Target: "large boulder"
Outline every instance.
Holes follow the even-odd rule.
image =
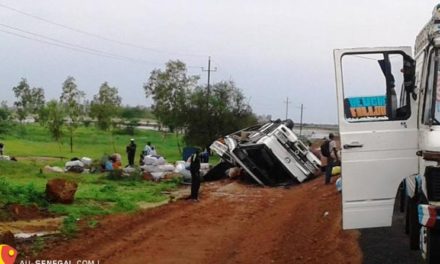
[[[76,182],[63,179],[59,179],[58,178],[54,179],[50,179],[46,185],[46,197],[49,202],[56,203],[70,204],[73,203],[75,194],[78,186]]]
[[[9,231],[2,231],[4,232],[0,232],[0,244],[5,244],[13,247],[17,247],[16,246],[15,238],[13,233]]]

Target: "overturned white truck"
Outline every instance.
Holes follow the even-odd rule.
[[[290,119],[285,121],[276,121],[247,128],[228,135],[216,141],[210,146],[211,150],[218,154],[225,161],[229,163],[233,166],[237,166],[243,168],[247,174],[253,178],[258,184],[272,186],[283,185],[295,182],[301,182],[317,174],[321,165],[320,160],[310,152],[308,148],[292,131],[293,123]]]

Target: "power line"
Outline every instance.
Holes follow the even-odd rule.
[[[16,33],[0,29],[0,32],[22,38],[34,41],[40,42],[46,44],[63,48],[71,50],[78,52],[85,53],[92,55],[104,57],[114,59],[133,62],[141,63],[146,61],[142,61],[120,57],[112,56],[89,51],[82,49],[64,45],[40,39],[38,39],[30,37]]]
[[[163,65],[160,63],[148,61],[142,59],[138,59],[116,54],[107,52],[92,48],[75,44],[73,44],[53,38],[40,34],[28,31],[15,27],[7,25],[0,23],[0,26],[13,30],[24,33],[41,38],[46,40],[37,39],[8,31],[0,30],[1,32],[23,38],[30,40],[41,42],[49,45],[53,45],[58,47],[70,49],[75,51],[103,57],[139,63],[154,65]],[[186,66],[189,68],[201,68],[198,66]]]
[[[63,45],[64,46],[68,46],[76,48],[94,53],[96,53],[104,55],[111,57],[125,59],[133,61],[137,61],[146,63],[155,64],[159,64],[155,62],[144,61],[144,60],[132,58],[116,54],[103,51],[83,46],[75,44],[70,43],[53,38],[47,36],[32,32],[0,23],[0,26],[3,27],[31,35],[41,38],[49,40]]]
[[[0,7],[4,8],[9,10],[44,22],[53,25],[78,33],[100,39],[115,43],[121,45],[128,46],[152,52],[163,53],[174,55],[193,57],[205,57],[204,55],[198,54],[171,52],[166,51],[153,48],[150,48],[131,43],[118,40],[110,38],[83,30],[66,25],[53,21],[34,15],[6,5],[0,3]]]

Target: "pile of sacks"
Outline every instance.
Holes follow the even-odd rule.
[[[182,175],[183,180],[186,184],[187,183],[191,182],[191,173],[189,169],[190,165],[190,163],[189,162],[181,161],[177,161],[176,163],[174,172],[179,174]],[[210,169],[210,167],[209,163],[201,163],[200,168],[200,177],[202,177],[207,174],[207,173]]]
[[[144,166],[143,164],[140,168],[145,174],[147,173],[151,176],[153,180],[158,181],[164,178],[167,174],[171,173],[175,171],[174,165],[167,163],[165,159],[163,157],[155,155],[148,155],[144,157],[143,162]]]
[[[6,155],[0,155],[0,160],[13,161],[17,161],[15,157],[11,157]]]
[[[52,166],[46,165],[42,170],[46,173],[62,173],[66,172],[83,173],[89,173],[92,165],[92,159],[87,157],[84,157],[80,159],[74,158],[70,161],[66,162],[65,165],[64,169],[56,166]]]
[[[67,172],[84,173],[82,172],[86,173],[90,172],[90,168],[92,164],[92,159],[87,157],[82,157],[81,159],[75,158],[72,159],[72,160],[65,163],[64,171]]]
[[[144,157],[144,165],[140,167],[142,171],[146,174],[148,173],[152,178],[153,180],[158,181],[165,178],[170,175],[174,175],[179,174],[183,177],[184,182],[191,182],[191,174],[189,170],[189,163],[184,161],[176,161],[175,165],[168,163],[163,157],[154,155],[149,155]],[[200,175],[202,177],[209,171],[210,167],[209,163],[201,163]]]

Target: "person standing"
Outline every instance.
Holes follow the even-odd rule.
[[[332,171],[335,164],[339,159],[337,151],[336,142],[334,139],[334,134],[332,133],[329,134],[328,151],[329,154],[327,158],[327,163],[325,175],[325,184],[329,184],[331,181]]]
[[[0,156],[2,156],[4,151],[4,144],[0,142]]]
[[[128,144],[126,148],[126,154],[127,152],[129,166],[133,167],[134,165],[134,161],[136,149],[136,145],[133,138],[132,140],[131,138],[129,146]]]
[[[200,185],[200,180],[201,182],[200,175],[200,151],[197,149],[195,153],[190,157],[190,162],[191,182],[191,192],[190,199],[195,200],[193,201],[198,201],[198,196]]]

